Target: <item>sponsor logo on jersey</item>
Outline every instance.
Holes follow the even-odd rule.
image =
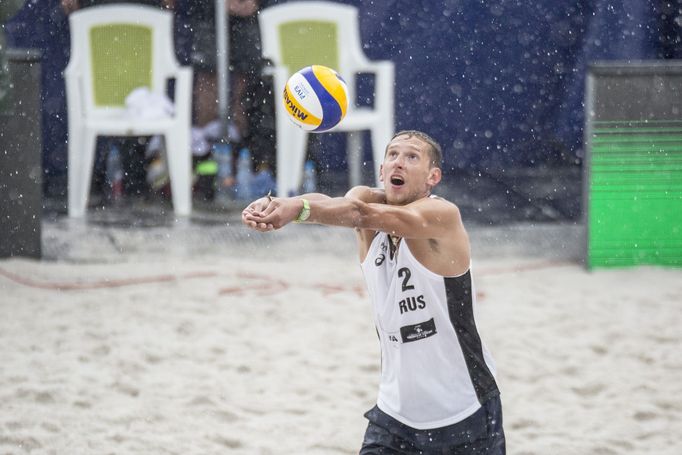
[[[434,319],[432,317],[430,320],[416,324],[402,327],[400,329],[401,338],[403,343],[418,341],[434,335],[437,333]]]
[[[399,348],[399,347],[401,343],[401,336],[399,332],[386,332],[386,338],[394,348]]]
[[[380,243],[380,248],[381,252],[375,259],[375,265],[378,267],[382,265],[386,259],[387,245],[385,241],[382,241],[381,245]]]

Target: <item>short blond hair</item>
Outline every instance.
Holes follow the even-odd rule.
[[[432,137],[425,133],[417,130],[403,130],[394,134],[394,135],[389,142],[389,145],[396,138],[400,136],[416,137],[424,142],[429,146],[428,151],[431,161],[431,167],[436,167],[442,170],[442,165],[443,155],[441,146]],[[386,150],[388,149],[388,144]]]

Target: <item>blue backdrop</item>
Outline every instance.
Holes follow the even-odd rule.
[[[495,0],[388,0],[384,1],[347,1],[360,8],[362,34],[366,52],[372,58],[393,60],[396,65],[396,116],[398,129],[419,129],[429,132],[443,144],[446,167],[473,167],[495,172],[502,166],[527,165],[557,161],[579,162],[582,155],[584,83],[587,65],[592,61],[679,58],[679,12],[677,2],[637,0],[610,1],[606,0],[536,0],[532,2]]]
[[[343,0],[359,8],[364,49],[370,59],[389,59],[396,63],[396,129],[423,129],[440,141],[444,148],[446,169],[463,168],[479,169],[494,173],[511,166],[544,164],[558,162],[579,164],[582,156],[584,80],[587,66],[594,61],[675,58],[680,57],[680,13],[676,2],[657,0],[571,0],[535,0],[531,2],[511,0]],[[28,0],[26,8],[7,26],[11,41],[18,46],[38,47],[44,50],[45,76],[43,80],[45,166],[48,173],[64,172],[66,158],[66,129],[61,72],[68,58],[68,30],[57,0]]]

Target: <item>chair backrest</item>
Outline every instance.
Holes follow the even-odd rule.
[[[281,57],[282,64],[287,67],[290,74],[299,69],[315,64],[322,65],[335,69],[339,68],[338,41],[338,27],[336,23],[319,21],[302,20],[280,24],[279,30]]]
[[[271,60],[275,66],[286,68],[289,75],[301,68],[315,64],[325,65],[337,71],[348,83],[350,99],[355,99],[355,70],[368,62],[360,46],[358,15],[356,7],[331,2],[317,1],[298,1],[272,6],[259,12],[259,20],[262,38],[263,55]]]
[[[138,87],[152,87],[152,31],[149,27],[132,24],[119,23],[94,26],[89,31],[89,38],[94,102],[95,106],[122,106],[127,95],[134,89]]]
[[[70,16],[71,36],[71,58],[66,72],[80,75],[84,98],[82,106],[85,111],[104,109],[122,109],[127,95],[135,88],[146,87],[155,93],[165,93],[168,75],[173,73],[178,67],[173,50],[173,30],[172,13],[152,7],[137,5],[120,4],[92,7],[77,11]]]

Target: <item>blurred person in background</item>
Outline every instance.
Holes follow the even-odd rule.
[[[262,59],[260,33],[257,16],[259,10],[266,5],[264,0],[226,0],[226,9],[228,13],[229,47],[229,121],[228,138],[230,142],[249,149],[257,168],[262,166],[274,167],[274,109],[272,105],[269,81],[262,77],[264,63]],[[176,8],[179,15],[186,15],[185,21],[192,36],[190,60],[194,70],[193,152],[197,157],[206,154],[210,151],[210,142],[220,139],[221,131],[219,112],[215,10],[215,0],[177,0]]]
[[[143,4],[153,6],[157,6],[170,9],[174,8],[175,0],[61,0],[62,7],[65,13],[68,14],[81,8],[85,8],[91,6],[119,3],[126,3]]]

